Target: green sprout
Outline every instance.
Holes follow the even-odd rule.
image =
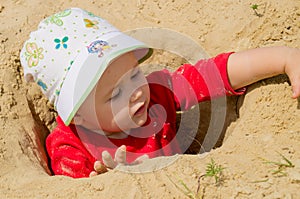
[[[221,183],[220,182],[221,177],[222,173],[222,172],[225,168],[220,165],[216,164],[214,160],[215,159],[211,159],[211,160],[210,164],[209,162],[206,168],[206,172],[205,176],[214,177],[216,185],[217,184]]]
[[[192,199],[200,199],[200,197],[199,193],[196,193],[191,190],[181,179],[180,181],[179,181],[181,185],[185,188],[185,192],[184,190],[185,195]]]
[[[200,187],[200,183],[202,178],[207,177],[214,177],[215,181],[216,184],[219,185],[221,181],[221,176],[222,172],[225,168],[220,165],[216,164],[214,160],[212,159],[211,158],[211,162],[207,164],[206,171],[206,173],[198,177],[198,181],[197,184],[198,184],[197,189],[196,191],[192,191],[181,179],[176,183],[168,176],[167,176],[169,179],[176,187],[178,189],[188,197],[188,198],[193,199],[199,199],[204,197],[204,195],[201,196]]]
[[[251,7],[254,11],[258,9],[259,5],[257,4],[253,4]]]
[[[285,168],[291,168],[295,166],[293,163],[284,156],[281,153],[277,152],[281,157],[283,159],[284,163],[280,162],[270,161],[263,158],[262,158],[265,162],[263,163],[270,164],[271,164],[277,167],[276,169],[272,171],[272,174],[279,177],[282,176],[286,176],[287,174],[285,170],[287,169]]]
[[[178,182],[179,182],[181,186],[180,186],[174,182],[173,181],[169,176],[167,176],[169,179],[176,187],[178,189],[185,195],[189,198],[192,199],[200,199],[201,197],[199,191],[200,183],[199,185],[200,181],[200,178],[204,176],[200,176],[198,182],[198,188],[196,192],[192,191],[183,181],[184,180],[178,180]]]
[[[261,17],[262,17],[262,14],[258,13],[258,11],[257,11],[259,7],[259,5],[258,4],[255,4],[251,5],[251,7],[253,10],[256,16]]]

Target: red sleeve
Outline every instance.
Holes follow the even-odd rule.
[[[177,109],[186,110],[199,102],[204,101],[223,96],[228,95],[240,95],[245,92],[245,88],[237,90],[234,90],[231,86],[227,74],[227,62],[229,57],[231,53],[224,53],[212,58],[205,60],[201,60],[197,62],[194,66],[189,64],[184,64],[173,73],[171,74],[172,84],[173,90],[177,104]]]
[[[71,128],[64,125],[59,117],[57,119],[58,125],[54,131],[47,137],[46,142],[46,148],[50,159],[52,171],[53,171],[55,175],[62,175],[69,176],[75,178],[88,177],[90,173],[93,169],[94,162],[96,161],[94,157],[88,152],[78,137],[76,133],[72,132]]]

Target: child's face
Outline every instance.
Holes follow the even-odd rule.
[[[111,63],[100,79],[97,85],[80,108],[78,114],[83,118],[82,125],[92,130],[100,129],[109,134],[115,132],[126,131],[143,125],[147,119],[147,110],[150,99],[150,94],[149,87],[142,71],[137,67],[138,63],[133,53],[127,53],[121,56]]]

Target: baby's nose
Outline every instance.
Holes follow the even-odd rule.
[[[130,102],[134,102],[139,99],[142,95],[142,90],[139,88],[135,90],[131,96],[130,101]]]

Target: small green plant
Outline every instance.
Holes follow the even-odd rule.
[[[221,178],[222,172],[225,168],[215,163],[214,159],[211,159],[211,162],[207,164],[206,169],[206,173],[198,177],[198,186],[196,192],[191,190],[182,180],[178,180],[178,183],[173,182],[173,180],[168,176],[167,176],[172,183],[182,192],[188,197],[191,199],[199,199],[204,197],[202,195],[201,197],[200,188],[200,183],[202,178],[207,177],[214,177],[216,185],[219,185],[221,181]],[[179,183],[180,185],[177,184]]]
[[[181,187],[177,184],[171,180],[172,179],[168,176],[169,179],[176,187],[177,188],[185,195],[189,198],[192,199],[200,199],[201,197],[200,192],[199,194],[199,190],[200,184],[199,185],[198,183],[198,188],[196,192],[192,191],[183,181],[184,180],[180,180],[178,181],[182,187]],[[199,183],[200,183],[200,178],[203,176],[200,176],[198,182]]]
[[[220,165],[216,164],[214,160],[215,159],[211,159],[211,162],[207,164],[206,171],[206,172],[205,176],[212,177],[214,177],[216,185],[217,184],[219,184],[221,180],[220,181],[222,173],[222,172],[225,168]]]
[[[251,7],[254,11],[258,9],[259,5],[258,4],[254,4],[252,5],[251,6]]]
[[[277,167],[276,168],[276,169],[272,171],[272,174],[279,177],[282,176],[286,176],[287,174],[285,170],[287,169],[285,168],[290,168],[294,167],[293,163],[289,160],[283,155],[281,153],[277,152],[281,157],[283,159],[284,163],[280,162],[270,161],[266,159],[262,158],[265,161],[263,162],[267,164],[271,164]]]
[[[262,17],[262,14],[258,13],[258,11],[257,11],[259,7],[259,5],[258,4],[255,4],[251,5],[251,7],[254,12],[256,16],[261,17]]]
[[[192,199],[200,199],[200,195],[197,191],[196,193],[191,190],[181,179],[180,181],[179,181],[181,185],[185,188],[185,195]]]

